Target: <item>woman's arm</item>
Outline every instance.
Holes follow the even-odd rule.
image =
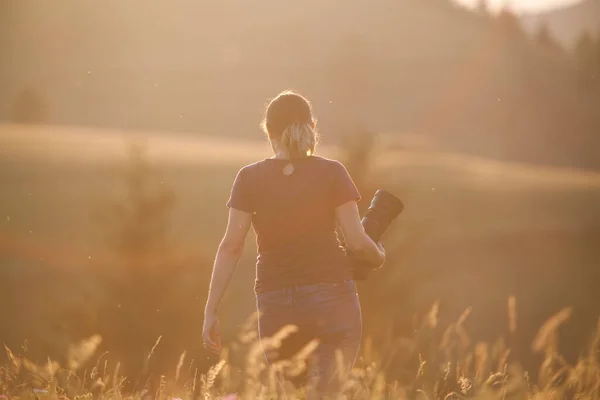
[[[205,309],[205,315],[215,315],[222,298],[225,290],[242,255],[247,234],[251,225],[252,214],[232,208],[230,208],[228,222],[225,234],[219,246],[215,260],[212,274],[208,297]]]
[[[385,261],[385,252],[382,246],[377,244],[367,235],[361,222],[357,205],[355,201],[349,201],[335,208],[337,222],[340,227],[343,234],[346,246],[350,252],[359,259],[367,263],[372,265],[376,268],[382,266]]]

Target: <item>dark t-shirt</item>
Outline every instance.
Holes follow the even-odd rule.
[[[258,252],[256,271],[255,293],[259,293],[288,286],[321,282],[334,282],[351,279],[351,273],[347,259],[338,239],[336,228],[335,207],[347,202],[360,200],[360,194],[343,164],[337,161],[315,156],[293,160],[294,172],[287,177],[282,171],[290,160],[270,158],[243,167],[236,176],[227,206],[253,214],[252,223],[256,236]]]

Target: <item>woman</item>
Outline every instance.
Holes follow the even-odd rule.
[[[284,326],[291,324],[298,328],[294,341],[281,350],[280,357],[285,357],[311,339],[318,339],[318,346],[308,367],[310,376],[316,380],[315,386],[321,394],[335,389],[336,350],[341,350],[347,371],[355,361],[360,345],[362,327],[360,305],[348,258],[338,239],[336,228],[341,228],[347,252],[376,268],[385,262],[385,253],[382,245],[373,242],[362,227],[357,206],[360,195],[345,167],[339,162],[314,155],[318,138],[310,104],[302,95],[285,90],[272,100],[267,107],[263,126],[275,156],[243,167],[236,176],[228,203],[229,211],[228,225],[217,252],[206,306],[203,333],[204,346],[210,351],[219,352],[220,345],[217,309],[227,285],[242,254],[247,233],[252,224],[256,235],[258,251],[255,286],[261,340],[272,336]]]

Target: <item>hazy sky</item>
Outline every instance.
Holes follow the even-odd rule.
[[[583,0],[487,0],[488,5],[492,8],[498,8],[505,4],[518,11],[538,11],[580,2]],[[453,0],[455,1],[470,6],[478,4],[480,0]]]

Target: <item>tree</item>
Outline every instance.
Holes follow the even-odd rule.
[[[30,88],[26,88],[19,93],[12,105],[11,112],[11,121],[16,123],[25,124],[31,123],[36,124],[44,122],[47,117],[47,107],[43,100],[37,91]]]
[[[537,27],[535,35],[535,40],[538,45],[542,48],[551,51],[556,51],[561,49],[560,45],[555,39],[546,22],[541,22]]]
[[[175,195],[158,177],[150,167],[143,147],[135,145],[130,148],[130,159],[122,176],[127,195],[123,200],[110,201],[98,214],[106,249],[113,258],[97,268],[97,276],[105,289],[106,298],[101,311],[100,335],[105,338],[104,345],[122,365],[125,375],[144,385],[152,372],[152,383],[163,374],[169,374],[175,367],[180,354],[184,351],[196,351],[197,340],[202,322],[198,310],[200,306],[196,300],[201,279],[194,275],[200,268],[198,260],[191,259],[187,254],[179,255],[169,230],[169,223],[175,204]],[[157,342],[151,360],[152,366],[148,365],[148,354]]]
[[[495,19],[496,26],[500,34],[504,37],[510,41],[517,41],[521,39],[525,36],[521,23],[518,17],[512,11],[505,7],[500,10]]]
[[[600,29],[598,29],[598,30],[595,42],[595,53],[594,51],[595,57],[594,56],[595,63],[594,61],[595,69],[596,73],[600,73]]]
[[[598,63],[596,55],[597,50],[596,49],[599,45],[596,44],[594,39],[590,33],[586,30],[579,38],[575,47],[575,59],[578,67],[580,84],[584,90],[591,90],[596,84],[597,86],[600,79],[599,75]]]
[[[476,9],[477,13],[483,16],[487,16],[490,14],[487,0],[479,0],[477,4],[477,8]]]

